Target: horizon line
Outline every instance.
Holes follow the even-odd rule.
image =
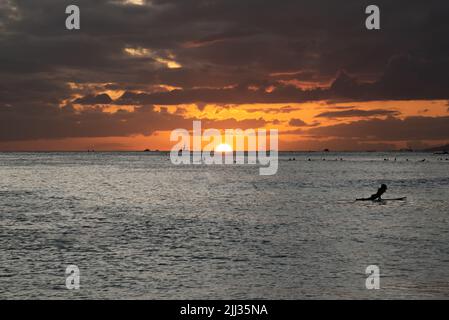
[[[0,150],[0,153],[76,153],[141,153],[171,153],[171,150],[96,150],[94,149],[88,150],[82,149],[84,150]],[[389,149],[387,150],[277,150],[278,153],[290,153],[294,152],[307,153],[366,153],[391,152],[412,153],[421,152],[432,153],[437,151],[422,149],[417,150],[407,149],[395,149],[393,150]],[[241,152],[263,152],[265,151],[250,151],[246,150],[244,151],[232,151],[232,153]],[[190,153],[197,152],[212,152],[221,153],[214,151],[193,151],[185,150]],[[273,151],[274,150],[266,150],[265,152]]]

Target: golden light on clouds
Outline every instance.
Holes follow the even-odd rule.
[[[149,49],[138,47],[140,48],[125,48],[124,51],[129,55],[135,57],[151,57],[151,53]]]
[[[237,127],[228,129],[239,129],[239,122],[252,121],[257,124],[259,120],[264,123],[260,128],[279,130],[279,141],[281,150],[291,150],[295,149],[306,150],[321,150],[328,142],[332,144],[332,137],[316,137],[308,133],[310,129],[373,119],[386,119],[390,117],[401,119],[414,116],[429,117],[448,116],[447,100],[418,100],[414,101],[383,101],[361,102],[336,102],[322,101],[306,103],[248,104],[191,104],[169,105],[153,105],[153,111],[178,116],[190,121],[194,119],[205,121],[209,128],[213,128],[216,122],[219,129],[224,124]],[[167,150],[171,147],[170,138],[170,129],[163,131],[156,131],[150,136],[137,135],[128,137],[122,137],[96,138],[92,140],[98,149],[137,150],[149,148],[153,150]],[[120,97],[124,91],[120,90],[105,90],[108,84],[79,84],[72,83],[68,85],[76,91],[86,90],[95,94],[107,94],[114,100]],[[139,105],[116,105],[112,104],[103,105],[73,105],[76,110],[81,111],[90,108],[96,108],[106,113],[115,113],[119,111],[134,112]],[[152,90],[171,91],[179,88],[162,84],[151,88]],[[75,149],[80,146],[76,139],[72,139],[67,147]],[[146,54],[145,50],[131,50],[129,54],[140,55]],[[395,142],[391,141],[387,143],[395,144],[399,147],[404,147],[407,142]],[[65,146],[62,141],[54,143],[55,149]],[[345,145],[340,148],[351,148]],[[97,142],[104,140],[104,144]],[[383,113],[378,111],[389,111]],[[88,140],[83,140],[86,144]],[[331,145],[333,150],[335,145]],[[316,147],[312,144],[317,143]]]
[[[159,57],[155,57],[155,60],[161,63],[161,64],[165,64],[167,68],[171,69],[175,69],[182,68],[181,64],[173,60],[169,60],[164,58]]]
[[[146,57],[151,58],[155,60],[161,64],[166,66],[167,68],[172,69],[182,68],[182,65],[176,61],[175,60],[175,56],[172,54],[168,54],[167,57],[163,57],[150,50],[150,49],[138,47],[139,48],[124,48],[125,53],[133,57],[137,57],[142,58]]]
[[[157,88],[163,89],[160,91],[167,91],[182,90],[182,89],[183,88],[174,86],[162,84],[160,85],[157,86]]]
[[[128,4],[141,6],[145,4],[145,1],[143,0],[125,0],[124,3],[124,4]]]

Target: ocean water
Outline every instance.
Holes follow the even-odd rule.
[[[0,153],[0,299],[328,299],[346,299],[449,298],[449,162],[439,155],[411,153],[281,153],[278,173],[273,176],[259,176],[258,166],[242,165],[218,166],[173,166],[165,154],[139,153]],[[407,196],[407,201],[353,202],[356,197],[366,197],[376,192],[382,182],[390,187],[385,198]],[[380,290],[367,290],[365,268],[370,265],[378,265],[381,273]],[[80,290],[67,290],[65,268],[73,263],[80,268]]]

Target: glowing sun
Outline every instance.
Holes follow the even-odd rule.
[[[229,152],[233,152],[233,151],[232,147],[228,144],[220,144],[215,148],[215,152],[220,152],[224,153]]]

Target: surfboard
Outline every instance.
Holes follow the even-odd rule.
[[[376,199],[378,200],[373,200],[364,198],[360,199],[356,199],[356,201],[374,201],[372,202],[381,201],[403,201],[407,199],[407,197],[402,197],[398,198],[383,198],[380,200]]]

